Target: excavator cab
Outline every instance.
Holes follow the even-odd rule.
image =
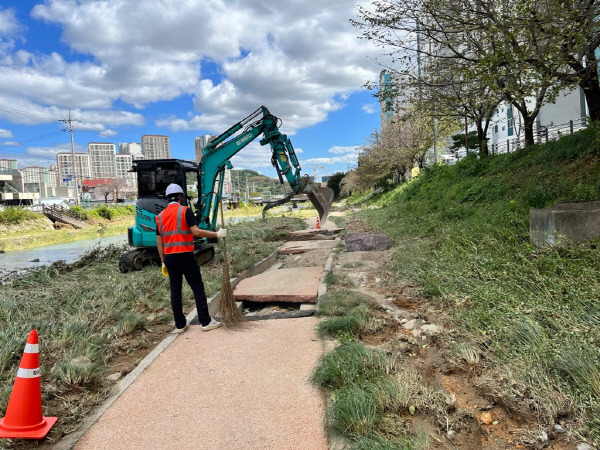
[[[165,159],[161,160],[140,160],[134,162],[132,170],[137,173],[138,195],[135,211],[135,225],[128,228],[128,242],[134,249],[123,254],[118,262],[121,273],[142,269],[143,265],[151,261],[158,262],[159,256],[156,244],[156,216],[168,206],[168,201],[165,195],[166,187],[172,183],[180,184],[184,191],[184,204],[192,209],[196,215],[197,211],[187,194],[186,189],[188,174],[192,174],[194,180],[198,180],[199,172],[199,166],[194,162],[175,159]],[[204,239],[195,238],[194,247],[194,253],[199,264],[206,264],[214,258],[214,248]]]

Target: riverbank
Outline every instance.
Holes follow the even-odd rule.
[[[84,229],[77,229],[66,227],[56,229],[51,220],[40,214],[35,214],[36,218],[30,218],[15,224],[6,224],[0,223],[0,252],[8,252],[61,244],[104,237],[126,234],[128,227],[132,226],[135,220],[133,214],[119,215],[111,219],[93,218],[88,220],[90,226]],[[268,212],[267,217],[282,217],[305,218],[313,217],[317,214],[315,208],[291,209],[281,207]],[[248,206],[242,208],[227,210],[224,214],[225,221],[232,219],[255,217],[261,217],[263,208],[259,206]]]
[[[52,221],[44,217],[24,221],[16,225],[0,225],[0,251],[8,252],[60,244],[117,235],[126,233],[133,220],[133,216],[121,216],[113,220],[98,220],[91,223],[89,227],[83,229],[63,228],[55,229]]]

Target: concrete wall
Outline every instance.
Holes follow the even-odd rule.
[[[583,242],[600,237],[600,201],[589,201],[585,202],[572,202],[558,203],[547,209],[530,209],[530,239],[533,245],[540,247],[560,245]]]

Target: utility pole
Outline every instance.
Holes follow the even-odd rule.
[[[71,147],[72,162],[73,172],[73,180],[74,186],[75,200],[76,204],[79,204],[79,196],[78,183],[75,160],[74,149],[73,128],[72,123],[73,121],[80,122],[82,121],[71,119],[71,114],[69,108],[69,114],[68,119],[60,119],[58,120],[66,124],[68,123],[70,135]]]

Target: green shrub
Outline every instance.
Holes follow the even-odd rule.
[[[27,220],[31,220],[38,219],[44,217],[43,215],[35,213],[29,210],[22,207],[5,207],[4,210],[0,211],[0,224],[9,225],[17,225]]]

